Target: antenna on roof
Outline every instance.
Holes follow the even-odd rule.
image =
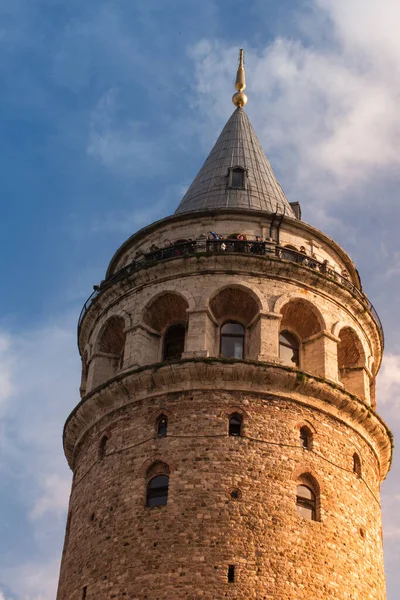
[[[244,63],[244,50],[240,48],[239,59],[239,64],[236,77],[235,87],[238,91],[233,95],[232,100],[234,104],[237,108],[241,108],[246,105],[248,99],[246,95],[243,90],[246,88],[245,76]]]

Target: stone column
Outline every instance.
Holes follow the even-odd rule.
[[[217,355],[216,344],[216,338],[217,324],[208,308],[203,308],[199,309],[187,309],[188,319],[188,329],[185,342],[185,351],[181,358],[205,357]]]
[[[259,312],[260,347],[258,360],[269,362],[280,362],[279,353],[279,342],[280,322],[282,318],[281,314],[266,312]]]
[[[119,359],[118,355],[100,352],[98,352],[92,355],[86,389],[86,392],[113,377],[117,371],[117,364]]]
[[[370,388],[370,374],[365,367],[359,366],[361,367],[350,367],[341,369],[340,374],[340,379],[345,389],[346,390],[364,400],[367,404],[371,405]]]
[[[338,371],[337,345],[340,340],[336,336],[325,330],[317,333],[303,342],[303,353],[301,365],[304,370],[321,377],[328,379],[339,384]]]
[[[130,368],[158,362],[162,360],[161,355],[160,343],[161,333],[155,330],[143,323],[135,324],[132,328],[126,330],[126,339],[124,361],[123,368]]]

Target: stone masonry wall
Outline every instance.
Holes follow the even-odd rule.
[[[102,290],[79,325],[79,347],[84,360],[81,390],[83,398],[66,422],[63,447],[74,474],[57,600],[221,600],[386,600],[383,564],[379,486],[390,465],[391,447],[388,431],[373,409],[369,391],[381,361],[382,335],[364,299],[339,282],[302,265],[243,252],[175,258],[136,270]],[[220,213],[214,215],[167,219],[128,241],[111,261],[109,275],[131,261],[135,252],[166,240],[193,237],[210,230],[224,233],[240,231],[267,237],[270,218]],[[338,272],[345,267],[354,283],[359,281],[354,265],[344,252],[324,234],[293,219],[283,219],[280,243],[305,247],[331,263]],[[157,461],[168,465],[170,481],[167,507],[145,508],[147,470]],[[228,319],[241,323],[245,330],[245,355],[242,361],[220,359],[219,329]],[[317,521],[309,521],[296,514],[296,486],[311,477],[317,494]],[[171,324],[185,325],[183,360],[163,363],[163,337]],[[299,338],[300,366],[284,365],[279,355],[280,327]],[[243,429],[241,437],[228,435],[228,418],[234,411],[243,415]],[[168,437],[156,437],[156,420],[162,413],[168,417]],[[298,431],[305,425],[312,434],[312,449],[301,448]],[[354,453],[361,459],[361,478],[354,470]],[[228,582],[228,566],[235,566],[234,582]],[[230,496],[237,489],[239,498]]]
[[[218,598],[285,600],[322,599],[381,600],[385,599],[377,459],[364,438],[339,420],[285,398],[249,393],[193,390],[135,402],[105,417],[85,435],[75,460],[75,475],[70,504],[70,515],[57,600],[80,600],[86,586],[86,599],[151,600],[190,598],[214,600]],[[145,507],[146,470],[156,459],[167,463],[171,470],[168,506],[150,509]],[[298,516],[295,508],[296,482],[301,473],[312,473],[320,487],[320,521],[308,521]],[[244,418],[243,437],[228,437],[228,415],[238,410]],[[298,446],[299,427],[305,424],[313,431],[313,450],[309,451]],[[155,420],[160,413],[168,414],[168,437],[159,439],[155,433]],[[105,432],[109,437],[105,458],[98,459],[99,442]],[[362,479],[353,472],[353,452],[359,453],[362,465]],[[235,583],[227,583],[228,565],[235,565]],[[229,497],[232,489],[240,489],[240,500]]]

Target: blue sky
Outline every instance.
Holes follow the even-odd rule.
[[[173,212],[232,111],[231,98],[239,47],[245,47],[249,103],[246,109],[290,201],[301,201],[304,219],[327,232],[349,252],[359,268],[364,287],[381,316],[386,334],[386,356],[380,375],[378,408],[393,430],[400,435],[400,331],[398,308],[400,266],[398,190],[400,183],[400,6],[397,0],[286,0],[212,1],[172,0],[168,3],[152,0],[0,0],[0,190],[2,202],[0,269],[3,282],[0,298],[0,472],[2,481],[0,539],[0,600],[54,600],[71,478],[61,450],[62,423],[78,400],[79,362],[76,346],[76,321],[83,303],[103,274],[114,251],[135,229]],[[383,488],[386,564],[389,600],[398,600],[400,544],[400,468],[395,456],[394,468]]]

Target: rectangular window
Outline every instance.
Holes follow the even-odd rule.
[[[239,189],[244,187],[244,171],[240,169],[234,169],[232,172],[232,188],[237,188]]]
[[[82,593],[82,600],[86,600],[87,596],[87,586],[85,586],[84,588],[83,586]]]
[[[234,583],[235,581],[235,566],[233,565],[229,565],[228,568],[228,582],[230,583]]]

